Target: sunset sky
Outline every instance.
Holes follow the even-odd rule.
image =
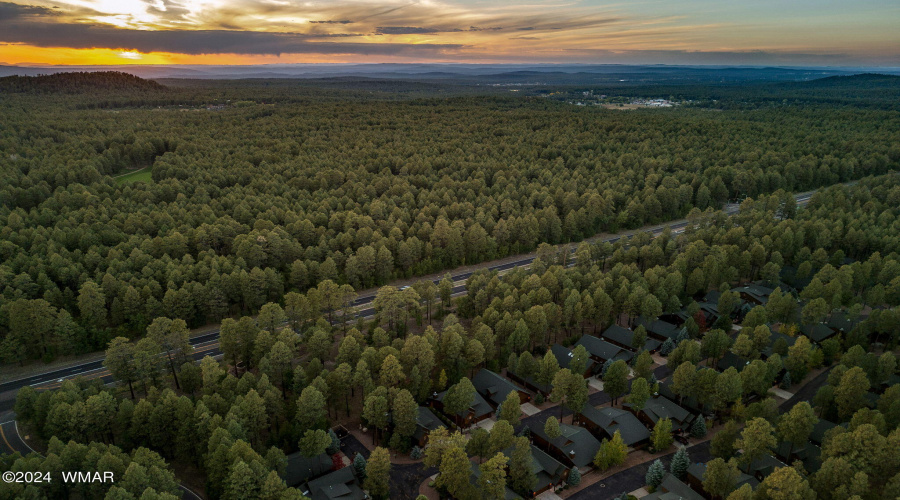
[[[87,0],[37,1],[0,2],[0,64],[252,64],[316,62],[617,63],[855,66],[900,66],[900,0],[727,0],[543,1],[485,0],[351,0],[315,1],[268,0]]]

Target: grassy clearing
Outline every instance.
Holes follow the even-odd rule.
[[[115,181],[119,183],[148,182],[152,182],[151,171],[151,167],[147,167],[114,177]]]

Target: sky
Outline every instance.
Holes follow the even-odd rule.
[[[41,65],[360,63],[586,63],[900,67],[900,0],[693,0],[575,1],[461,0],[345,0],[309,1],[277,0],[0,0],[0,64]]]

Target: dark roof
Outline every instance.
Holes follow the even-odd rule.
[[[570,368],[570,365],[573,358],[573,351],[559,344],[555,344],[551,347],[551,351],[556,358],[560,368]],[[587,358],[585,365],[586,370],[592,370],[595,364],[594,360],[589,357]]]
[[[733,366],[739,373],[749,361],[735,354],[729,350],[725,352],[722,358],[719,359],[716,364],[716,368],[720,371],[724,371]]]
[[[834,333],[836,332],[823,323],[818,323],[813,325],[803,325],[800,329],[801,332],[815,342],[821,342],[836,334]]]
[[[472,462],[471,466],[470,483],[478,488],[478,482],[481,475],[481,470],[477,463]],[[504,493],[504,500],[515,500],[523,498],[514,492],[507,486]]]
[[[769,345],[761,352],[767,357],[772,355],[775,343],[780,339],[784,339],[789,347],[793,345],[796,341],[798,337],[793,337],[780,332],[773,331],[770,338]]]
[[[621,436],[625,445],[631,446],[650,437],[650,432],[637,418],[634,414],[620,409],[609,407],[597,408],[590,405],[586,404],[582,410],[582,417],[598,426],[611,436],[618,430]]]
[[[556,484],[561,480],[569,468],[536,446],[531,443],[530,448],[532,459],[532,469],[537,476],[538,490],[542,485],[551,484]],[[503,451],[504,455],[511,457],[515,446],[511,446]]]
[[[312,479],[319,477],[332,470],[333,463],[331,457],[324,453],[314,457],[307,457],[298,451],[287,456],[287,466],[283,477],[288,487],[294,487]]]
[[[709,302],[701,302],[697,305],[699,305],[701,310],[708,313],[708,316],[712,316],[716,317],[720,316],[720,312],[719,312],[717,303]]]
[[[675,339],[681,329],[676,325],[660,320],[650,321],[646,318],[642,316],[637,318],[637,324],[644,326],[649,333],[661,336],[667,338]]]
[[[643,497],[643,500],[705,500],[703,496],[691,489],[688,485],[681,481],[671,474],[666,474],[663,479],[656,492]]]
[[[681,406],[690,412],[705,412],[710,413],[714,410],[713,403],[707,403],[701,406],[700,402],[695,397],[689,396],[681,398],[675,394],[671,387],[673,383],[672,377],[670,377],[659,385],[659,394],[672,401],[673,402],[681,400],[680,406]],[[702,370],[706,370],[711,368],[699,367],[697,369],[698,374]],[[737,371],[741,371],[739,367]]]
[[[538,484],[551,483],[557,483],[569,469],[569,468],[532,444],[531,447],[533,469],[538,477]]]
[[[668,418],[672,420],[674,426],[683,425],[690,422],[693,416],[689,411],[663,396],[658,395],[648,399],[645,403],[644,408],[640,411],[646,414],[654,424],[660,419],[664,418]],[[631,406],[627,402],[625,406]]]
[[[706,463],[694,463],[689,466],[687,473],[697,481],[702,484],[704,474],[707,466]],[[739,469],[739,476],[736,483],[736,489],[741,487],[744,484],[749,484],[754,490],[759,483],[760,482],[753,477],[746,474]]]
[[[612,325],[602,333],[602,337],[609,340],[626,346],[631,347],[633,342],[634,334],[632,330],[616,325]],[[644,345],[643,349],[650,351],[653,351],[659,348],[661,344],[658,340],[654,339],[648,337]]]
[[[746,294],[757,302],[765,305],[768,301],[769,296],[775,289],[756,283],[750,283],[739,287],[733,288],[732,291],[741,294]]]
[[[487,415],[493,412],[493,407],[480,395],[476,388],[470,408],[470,409],[474,410],[474,414],[475,418]],[[442,403],[448,391],[443,391],[437,395],[436,399]],[[468,410],[464,410],[458,413],[459,417],[464,418],[468,415]]]
[[[703,298],[703,302],[717,303],[721,297],[721,292],[717,290],[709,290]]]
[[[484,369],[480,369],[472,379],[472,383],[478,393],[491,402],[495,407],[500,405],[506,398],[510,392],[517,392],[523,390],[504,377],[490,370]]]
[[[859,317],[851,319],[847,313],[841,311],[833,313],[826,321],[825,324],[829,327],[838,331],[849,332],[862,321]]]
[[[529,427],[531,432],[539,436],[566,456],[570,457],[575,466],[582,467],[591,463],[600,447],[600,443],[588,430],[578,426],[560,423],[559,426],[561,432],[560,436],[554,439],[550,439],[544,431],[543,425],[537,425],[533,427]]]
[[[811,434],[810,435],[810,441],[818,445],[822,445],[825,434],[828,430],[833,429],[839,425],[824,419],[820,419],[814,426]]]
[[[590,355],[595,356],[605,361],[611,359],[617,360],[621,359],[627,361],[633,357],[633,353],[611,343],[594,336],[585,334],[578,341],[574,346],[583,345]]]
[[[308,493],[303,493],[313,500],[361,500],[365,498],[365,494],[359,485],[351,467],[344,467],[344,468],[317,479],[309,482],[307,488]]]
[[[749,471],[755,476],[766,477],[772,473],[775,469],[788,466],[785,463],[770,454],[766,454],[752,462],[749,467]]]
[[[780,459],[787,463],[794,463],[795,457],[803,463],[805,470],[809,473],[814,473],[821,468],[821,448],[815,444],[807,442],[801,445],[793,445],[789,442],[785,441],[780,441],[774,451],[776,456]],[[791,457],[786,456],[790,451]]]
[[[417,440],[422,438],[429,432],[441,427],[445,427],[442,421],[427,407],[419,406],[416,421],[417,427],[414,436]]]

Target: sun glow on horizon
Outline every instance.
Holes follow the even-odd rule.
[[[858,0],[852,5],[836,4],[811,16],[807,10],[818,0],[797,0],[794,8],[785,11],[780,0],[758,0],[754,6],[709,7],[704,0],[645,0],[640,6],[606,0],[527,2],[482,2],[474,0],[332,0],[328,2],[294,2],[285,0],[0,0],[0,61],[9,64],[68,65],[184,64],[231,65],[287,63],[347,62],[618,63],[707,64],[846,65],[900,66],[900,34],[893,20],[900,18],[900,5],[893,0]]]

